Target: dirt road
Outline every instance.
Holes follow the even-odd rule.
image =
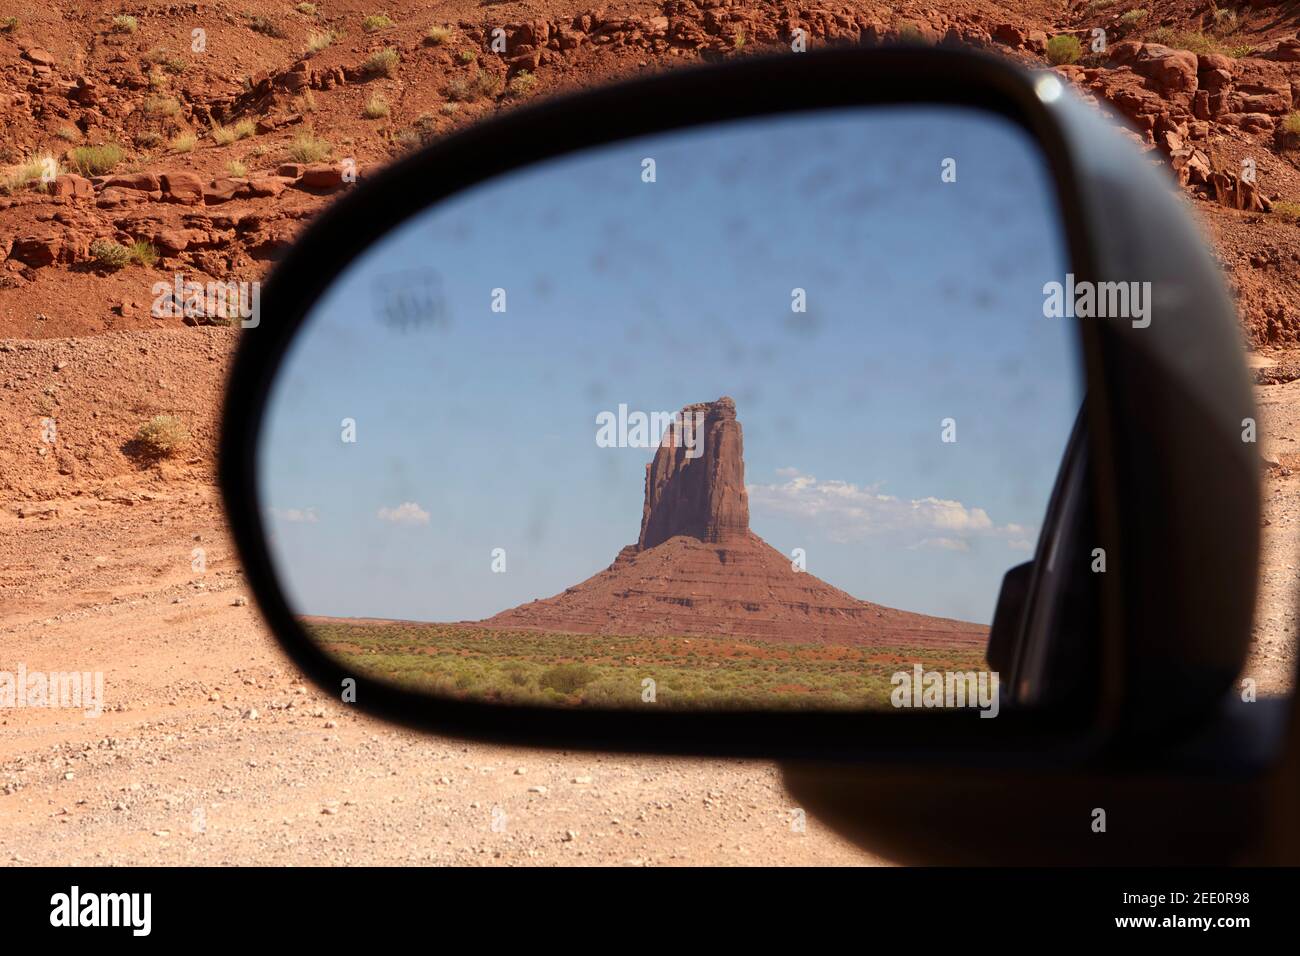
[[[760,864],[868,864],[876,862],[810,820],[802,833],[773,766],[753,762],[685,760],[528,751],[429,737],[388,727],[307,686],[268,635],[253,604],[235,606],[247,592],[223,531],[213,491],[190,484],[133,503],[63,501],[56,517],[0,517],[0,557],[11,584],[0,620],[0,669],[104,671],[106,707],[95,719],[70,708],[0,710],[0,864]],[[205,549],[206,574],[191,571],[193,548]]]

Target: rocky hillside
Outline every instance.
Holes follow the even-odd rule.
[[[614,3],[597,9],[569,0],[390,4],[384,11],[352,0],[305,2],[86,2],[10,0],[0,21],[0,337],[42,338],[230,320],[222,316],[154,315],[152,286],[178,272],[200,281],[249,280],[262,277],[306,222],[352,181],[398,154],[518,102],[646,70],[788,48],[796,30],[805,30],[810,46],[904,42],[972,45],[1042,68],[1055,68],[1120,123],[1177,177],[1200,212],[1233,285],[1249,340],[1261,347],[1295,345],[1300,336],[1300,46],[1296,4],[1254,0],[1234,8],[1183,0],[1006,3],[959,0],[944,5],[720,0]]]

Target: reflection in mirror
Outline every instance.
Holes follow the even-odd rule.
[[[1082,395],[1072,327],[1044,314],[1044,285],[1069,271],[1049,170],[1030,138],[1003,118],[938,106],[840,110],[763,118],[650,136],[526,167],[418,213],[344,270],[306,319],[274,383],[259,444],[258,485],[274,563],[288,601],[314,638],[355,672],[445,696],[510,703],[677,708],[863,708],[972,705],[991,716],[998,706],[984,650],[1006,570],[1032,560],[1056,474]]]

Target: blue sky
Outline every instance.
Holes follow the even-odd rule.
[[[1043,285],[1068,271],[1046,166],[1025,134],[1000,119],[973,111],[928,107],[841,110],[751,121],[648,137],[518,171],[417,214],[342,274],[300,332],[275,386],[261,443],[259,487],[285,589],[299,613],[446,620],[476,619],[561,590],[601,570],[638,534],[648,448],[598,448],[595,417],[620,405],[650,413],[730,394],[743,424],[752,528],[782,552],[804,548],[809,571],[865,600],[987,623],[1005,569],[1028,558],[1081,394],[1073,329],[1066,321],[1043,318]],[[956,159],[957,182],[940,181],[944,159]],[[940,441],[944,418],[956,420],[956,443]],[[340,440],[344,418],[356,420],[356,443]],[[495,547],[506,550],[506,574],[491,571]],[[791,311],[795,288],[806,290],[807,312]],[[505,289],[506,312],[492,312],[493,289]],[[656,182],[642,182],[645,158],[654,158]]]

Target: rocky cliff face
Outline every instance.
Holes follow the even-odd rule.
[[[715,544],[744,536],[749,528],[748,501],[744,483],[743,434],[732,398],[722,397],[715,402],[687,405],[667,432],[653,459],[646,467],[644,508],[638,546],[642,550],[652,548],[680,534]]]

